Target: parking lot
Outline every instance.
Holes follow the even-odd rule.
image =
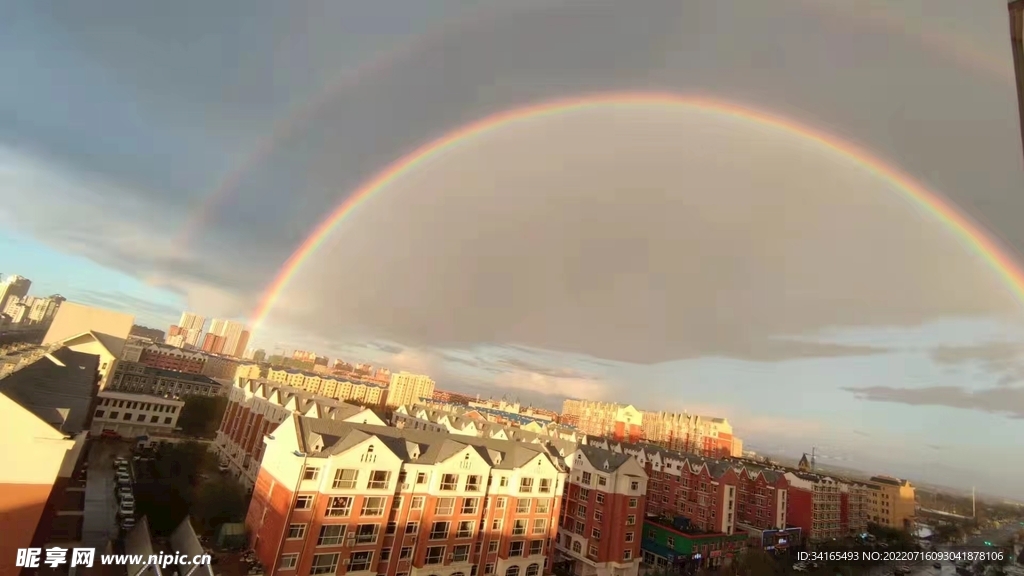
[[[130,444],[123,441],[104,439],[95,439],[92,444],[88,457],[82,540],[85,546],[104,550],[109,542],[118,538],[120,531],[118,512],[119,502],[116,489],[117,485],[114,463],[115,458],[123,458],[131,462]],[[129,471],[130,476],[134,482],[134,471]]]

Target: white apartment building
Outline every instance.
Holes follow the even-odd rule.
[[[171,434],[176,427],[184,402],[153,395],[139,394],[101,390],[98,394],[98,404],[94,414],[90,433],[97,436],[105,430],[113,431],[124,437],[134,437],[155,434]]]
[[[413,374],[406,372],[392,373],[388,388],[387,405],[395,407],[403,405],[419,403],[420,398],[432,398],[435,388],[435,383],[429,376]]]
[[[212,448],[240,481],[251,489],[255,483],[264,448],[263,438],[294,413],[314,418],[362,423],[381,426],[385,426],[385,422],[370,409],[319,396],[291,387],[270,381],[257,379],[237,378],[228,393],[228,403],[215,441]]]
[[[314,419],[296,415],[279,425],[265,441],[267,447],[246,521],[255,553],[270,575],[293,569],[299,574],[332,574],[398,576],[538,576],[549,571],[565,469],[559,459],[537,445],[453,436],[448,434]]]

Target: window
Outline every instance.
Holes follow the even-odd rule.
[[[520,482],[520,492],[527,493],[531,493],[533,490],[533,486],[534,478],[522,478]]]
[[[639,490],[639,482],[637,481],[631,481],[630,486],[630,490],[635,491]]]
[[[131,413],[128,413],[126,412],[123,417],[123,420],[126,421],[130,421],[131,419]]]
[[[540,569],[538,564],[535,563],[528,566],[526,572],[526,576],[538,576]]]
[[[502,476],[500,477],[499,478],[499,487],[507,487],[508,485],[508,477],[506,476]]]
[[[390,472],[388,471],[375,470],[370,473],[370,478],[368,484],[368,489],[375,490],[387,489],[390,481]]]
[[[464,498],[461,513],[464,514],[476,514],[478,510],[479,504],[479,498]]]
[[[333,483],[333,489],[351,489],[355,488],[358,477],[358,470],[352,469],[342,469],[336,471]]]
[[[281,556],[281,560],[278,569],[283,570],[294,570],[297,564],[299,554],[294,553],[292,554],[285,554]]]
[[[469,560],[470,550],[470,545],[458,545],[453,548],[453,555],[452,562],[466,562]]]
[[[428,475],[424,472],[418,472],[417,475],[416,484],[419,485],[426,484],[428,480]]]
[[[304,538],[306,530],[306,524],[289,524],[288,539],[300,539]]]
[[[588,548],[588,556],[597,558],[598,554],[598,547],[595,545],[590,545]]]
[[[330,497],[328,500],[328,504],[325,512],[325,516],[330,517],[348,517],[351,513],[354,498],[350,497]]]
[[[387,526],[386,527],[386,535],[392,535],[396,534],[397,530],[397,522],[388,522]]]
[[[337,572],[339,554],[335,553],[331,554],[318,554],[313,556],[313,559],[310,574],[316,575],[319,574],[333,574]]]
[[[94,414],[94,417],[101,418],[104,416],[104,410],[96,410]]]
[[[439,498],[436,503],[435,511],[435,515],[450,515],[454,512],[455,498]]]
[[[387,498],[385,497],[365,497],[361,511],[361,516],[374,517],[383,516]]]
[[[361,524],[357,526],[355,537],[356,544],[372,544],[376,543],[379,532],[379,524]]]
[[[599,529],[595,528],[593,529],[592,530],[592,538],[595,540],[600,540],[601,536],[601,533]]]
[[[391,550],[390,548],[384,547],[380,552],[380,562],[385,563],[390,560]]]
[[[489,563],[485,565],[485,575],[489,575],[494,573],[495,569],[495,564],[493,563]]]
[[[340,544],[344,537],[345,529],[345,525],[325,525],[321,527],[317,542],[317,546],[335,546]]]
[[[548,478],[541,478],[539,485],[539,493],[552,493],[552,480]]]
[[[172,417],[167,417],[165,418],[164,419],[164,424],[167,425],[171,425],[172,423]]]
[[[410,522],[406,524],[406,528],[405,532],[408,536],[408,534],[414,534],[418,533],[419,522]]]
[[[578,554],[582,552],[582,546],[580,542],[575,540],[572,544],[572,548],[573,552]]]
[[[537,499],[536,502],[535,514],[548,514],[550,509],[550,500],[546,499]]]
[[[396,511],[401,509],[403,500],[404,499],[400,496],[395,496],[392,502],[392,510]]]
[[[607,478],[604,476],[598,476],[598,486],[602,487],[607,485]]]
[[[603,515],[602,511],[598,510],[597,509],[594,513],[594,521],[598,523],[602,522],[603,520]]]
[[[424,506],[424,496],[414,496],[411,501],[411,510],[422,510]]]
[[[452,474],[443,474],[441,480],[440,490],[445,491],[454,491],[457,489],[458,479],[458,475]]]
[[[360,551],[358,552],[353,552],[350,556],[350,562],[347,568],[347,572],[370,570],[373,556],[373,551]]]
[[[623,559],[624,561],[628,561],[632,559],[632,551],[628,549],[625,549],[623,555]]]
[[[575,525],[575,527],[574,532],[579,535],[583,535],[585,531],[585,524],[582,522],[577,521]]]
[[[523,556],[525,545],[524,541],[514,541],[510,543],[509,550],[509,557],[519,557]]]
[[[296,501],[295,510],[307,510],[312,508],[313,499],[313,495],[301,495],[297,497]]]
[[[585,519],[587,516],[587,507],[581,504],[577,506],[577,511],[576,515],[578,518]]]
[[[442,521],[440,522],[434,522],[432,525],[429,539],[434,540],[438,540],[447,539],[450,523]]]
[[[495,518],[492,522],[492,531],[497,532],[501,530],[503,522],[501,518]]]
[[[625,542],[629,543],[634,541],[634,532],[627,532],[625,536]]]
[[[628,515],[626,521],[626,525],[628,526],[632,526],[636,524],[636,516],[634,515]]]
[[[413,553],[413,547],[407,546],[400,549],[400,553],[399,560],[405,560],[411,558]]]
[[[530,512],[532,501],[531,499],[518,499],[516,509],[516,514],[527,514]]]
[[[476,492],[481,490],[481,476],[477,475],[471,475],[467,477],[466,487],[466,491]]]
[[[636,498],[630,498],[628,504],[630,509],[631,508],[636,508],[638,503],[638,499]]]
[[[527,520],[523,519],[515,519],[512,534],[518,536],[525,535],[527,527]]]
[[[505,576],[519,576],[520,570],[518,566],[511,566],[505,571]]]
[[[319,468],[315,467],[308,466],[304,468],[303,475],[303,480],[317,480],[319,473]]]
[[[494,553],[498,551],[499,545],[499,541],[497,540],[493,540],[489,542],[488,549],[488,553]]]
[[[500,510],[500,509],[504,509],[506,506],[506,498],[504,497],[498,497],[496,503],[496,508]]]
[[[547,519],[543,518],[539,518],[533,520],[533,527],[532,534],[542,534],[546,533],[547,525]]]
[[[537,540],[532,540],[530,543],[530,555],[539,555],[543,553],[544,545],[544,540],[541,539]]]
[[[114,419],[118,418],[119,414],[119,412],[117,411],[112,411],[110,414],[109,419],[113,420]]]
[[[669,548],[673,548],[675,547],[674,538],[675,537],[669,536],[667,537],[666,538],[666,544]]]
[[[582,484],[585,485],[590,485],[592,480],[592,476],[590,472],[583,471],[582,476]]]
[[[159,416],[154,415],[150,417],[150,423],[158,423],[159,419]]]
[[[443,563],[446,546],[430,546],[432,547],[427,547],[426,552],[425,564],[430,565],[434,565]]]
[[[475,523],[472,521],[459,521],[456,537],[460,539],[465,538],[470,538],[474,536],[475,529]]]
[[[596,495],[596,504],[600,505],[604,505],[605,498],[603,493],[598,492]]]

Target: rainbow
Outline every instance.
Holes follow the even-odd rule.
[[[701,112],[740,120],[755,125],[767,127],[814,144],[848,159],[889,183],[904,194],[911,202],[936,218],[956,234],[989,265],[1008,285],[1020,301],[1024,303],[1024,275],[1014,258],[976,224],[945,199],[927,189],[910,177],[864,150],[839,138],[805,126],[794,121],[724,101],[665,93],[629,92],[625,93],[606,93],[554,100],[500,112],[459,128],[417,149],[393,163],[350,195],[316,227],[286,261],[265,291],[251,318],[254,333],[262,325],[295,274],[336,228],[366,200],[418,167],[475,138],[518,122],[592,108],[611,106],[663,106],[682,107]]]

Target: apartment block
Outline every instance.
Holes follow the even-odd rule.
[[[811,542],[817,542],[845,537],[849,534],[841,521],[841,494],[845,483],[838,479],[826,476],[802,472],[788,472],[784,475],[789,484],[787,513],[789,525],[800,527],[806,539]]]
[[[92,435],[99,435],[106,431],[114,432],[123,437],[134,438],[139,436],[158,434],[168,435],[174,432],[184,404],[182,401],[149,394],[137,394],[104,390],[98,393],[98,402],[92,420],[91,431]]]
[[[364,576],[537,576],[550,573],[562,487],[566,473],[560,459],[539,445],[340,422],[295,415],[280,424],[265,441],[266,450],[246,520],[253,548],[268,574],[354,574]]]
[[[255,485],[264,448],[263,438],[273,429],[295,413],[311,417],[384,426],[384,421],[375,413],[369,409],[314,395],[304,391],[269,381],[239,378],[229,389],[227,406],[213,448],[236,477],[250,488]]]
[[[375,406],[384,406],[388,395],[388,388],[377,383],[360,381],[354,381],[307,371],[270,367],[267,372],[267,380],[287,385],[310,393],[329,398]]]
[[[742,457],[743,446],[742,441],[734,435],[732,425],[724,418],[713,417],[682,413],[642,411],[641,415],[644,441],[664,446],[669,449],[715,457]]]
[[[639,441],[642,436],[642,416],[639,410],[631,405],[583,400],[567,399],[563,404],[561,419],[588,435],[609,437],[619,441],[634,442]]]
[[[142,349],[138,361],[147,366],[160,369],[197,374],[201,373],[206,362],[206,356],[198,352],[189,351],[171,345],[159,344],[150,344]]]
[[[893,528],[904,530],[911,530],[915,524],[916,508],[916,490],[909,481],[887,476],[873,476],[865,483],[867,499],[867,513],[870,522]]]
[[[647,475],[644,469],[634,457],[590,446],[580,446],[565,458],[569,473],[562,494],[562,508],[556,545],[556,562],[560,563],[565,572],[577,576],[637,576],[641,561],[640,546],[646,501]]]
[[[181,396],[210,396],[225,395],[230,386],[229,381],[221,382],[200,374],[189,373],[150,367],[140,362],[130,362],[122,360],[115,371],[108,389],[123,392],[140,394]]]
[[[435,383],[429,376],[413,374],[406,372],[392,373],[387,392],[387,405],[394,407],[418,403],[423,398],[429,399],[433,397]]]
[[[854,481],[845,483],[841,487],[841,523],[844,532],[848,534],[861,534],[866,532],[868,522],[874,522],[871,518],[871,508],[872,494],[871,487],[866,483]]]

